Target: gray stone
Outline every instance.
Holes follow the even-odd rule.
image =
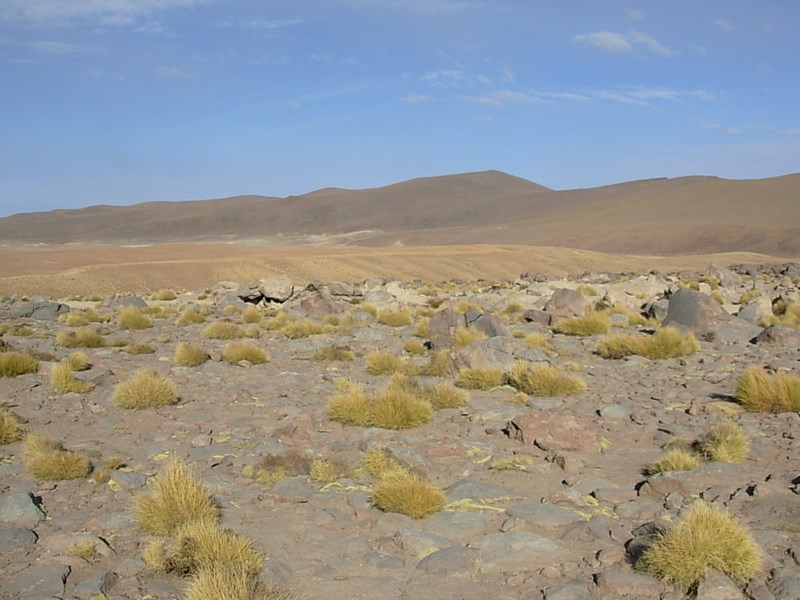
[[[18,552],[24,550],[25,547],[34,545],[37,541],[38,537],[34,531],[23,527],[9,527],[5,528],[0,528],[0,553],[11,552]]]
[[[451,577],[470,577],[476,572],[479,558],[479,554],[476,550],[460,546],[452,546],[432,553],[424,558],[418,563],[416,568],[429,574],[441,575]]]
[[[756,336],[755,341],[758,344],[771,344],[787,348],[800,348],[800,331],[790,326],[781,324],[775,324],[768,327],[762,331]]]
[[[319,492],[308,484],[303,478],[295,477],[280,480],[271,486],[267,493],[275,498],[277,502],[294,503],[303,503],[308,502],[310,498],[319,495]]]
[[[652,302],[644,308],[644,315],[662,321],[665,319],[668,313],[669,301],[665,299],[659,299],[659,300]]]
[[[471,326],[483,333],[490,338],[499,336],[504,337],[511,337],[511,332],[506,322],[502,319],[494,315],[486,314],[480,314],[475,320],[468,322],[468,326]]]
[[[696,593],[695,600],[744,600],[745,596],[736,584],[730,578],[716,570],[712,569],[699,584]]]
[[[469,512],[446,511],[437,513],[428,518],[424,525],[425,531],[458,541],[465,542],[487,532],[492,515],[484,513],[468,511]]]
[[[487,573],[496,573],[521,569],[534,570],[553,565],[557,565],[575,558],[572,553],[553,541],[543,536],[525,531],[513,531],[506,533],[492,533],[482,537],[468,546],[479,550],[481,562],[481,571]]]
[[[574,290],[566,288],[559,288],[554,291],[544,308],[544,311],[553,315],[561,317],[565,317],[582,316],[590,304],[589,300],[580,293]]]
[[[584,518],[573,511],[556,505],[522,503],[513,506],[507,510],[508,514],[515,518],[521,519],[533,525],[544,527],[557,527],[584,521]]]
[[[147,302],[138,295],[126,295],[118,297],[114,300],[113,305],[116,307],[125,307],[130,306],[142,309],[148,306]]]
[[[71,592],[72,597],[80,600],[93,598],[99,595],[108,596],[118,579],[117,573],[108,571],[84,581],[76,585]]]
[[[597,412],[601,417],[613,419],[627,419],[630,415],[632,411],[629,405],[618,403],[612,403],[602,406]]]
[[[359,297],[362,293],[350,284],[342,282],[328,282],[322,286],[331,296],[342,296],[349,297],[358,295]]]
[[[745,304],[737,313],[738,317],[756,325],[762,318],[773,315],[772,308],[772,302],[768,296],[758,296]]]
[[[3,591],[13,598],[21,599],[41,600],[51,598],[64,598],[66,580],[71,571],[69,565],[53,564],[43,564],[29,567],[11,576],[5,583]]]
[[[573,581],[557,587],[546,589],[544,592],[544,600],[592,600],[591,586],[578,582]]]
[[[518,347],[518,342],[511,337],[493,337],[487,339],[475,341],[453,352],[450,356],[450,370],[454,374],[465,368],[487,368],[492,367],[499,368],[504,371],[510,371],[516,361],[515,352]]]
[[[466,322],[464,316],[450,309],[445,309],[434,314],[430,317],[429,328],[429,334],[431,345],[434,350],[439,350],[452,347],[454,340],[455,331],[459,328],[466,327]]]
[[[768,588],[774,595],[776,600],[797,600],[800,596],[800,575],[787,569],[781,569],[773,575],[773,576],[767,583]]]
[[[739,288],[742,284],[742,276],[727,268],[712,264],[711,264],[706,272],[710,276],[716,278],[720,285],[725,288]]]
[[[411,553],[417,556],[420,560],[436,551],[453,546],[454,544],[453,540],[443,536],[432,533],[411,528],[401,528],[396,533],[393,538],[395,542],[403,551]]]
[[[697,336],[723,342],[749,342],[761,332],[761,328],[752,324],[745,320],[730,315],[712,298],[704,294],[682,287],[669,298],[669,309],[662,326],[674,326],[691,331]]]
[[[625,598],[648,599],[658,599],[660,595],[660,587],[657,581],[651,577],[636,573],[628,573],[616,571],[605,571],[596,575],[595,581],[602,598]]]
[[[144,486],[147,482],[148,476],[140,472],[123,470],[109,470],[110,479],[109,482],[113,481],[112,487],[115,485],[121,489],[128,490],[138,489]]]
[[[600,432],[596,425],[587,419],[574,415],[562,413],[554,413],[545,409],[534,411],[508,422],[507,427],[507,432],[510,437],[529,445],[534,444],[546,451],[587,450],[598,450],[600,446]]]
[[[285,275],[280,275],[261,279],[257,284],[257,288],[266,301],[282,303],[290,299],[294,293],[294,285],[291,279]]]
[[[525,498],[525,495],[505,486],[473,480],[465,479],[456,482],[445,489],[446,496],[448,503],[466,500],[482,504],[490,504],[496,502]]]
[[[0,522],[18,525],[25,527],[33,528],[46,517],[32,493],[27,492],[9,495],[4,499],[0,505]]]
[[[29,318],[48,321],[56,321],[60,315],[69,312],[70,308],[68,305],[56,302],[31,300],[31,301],[13,305],[8,312],[8,316],[12,318]]]

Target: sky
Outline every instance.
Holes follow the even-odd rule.
[[[798,0],[305,0],[0,0],[0,215],[94,205],[216,198],[242,194],[297,195],[325,187],[369,188],[419,177],[495,169],[556,189],[575,189],[645,178],[708,175],[736,179],[771,177],[800,171],[800,8]]]

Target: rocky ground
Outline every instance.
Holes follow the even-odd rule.
[[[128,298],[60,300],[8,298],[0,306],[5,348],[39,353],[39,372],[0,379],[0,398],[31,432],[45,435],[90,458],[98,471],[110,457],[119,457],[126,467],[111,471],[109,480],[38,481],[27,472],[20,441],[0,447],[0,598],[167,599],[182,597],[185,579],[148,570],[140,554],[151,538],[133,520],[132,501],[172,455],[183,458],[211,490],[222,511],[223,525],[250,538],[267,558],[262,579],[290,587],[308,599],[577,599],[620,598],[789,600],[800,597],[800,415],[745,413],[732,397],[738,376],[752,364],[777,372],[800,373],[800,333],[784,325],[765,329],[757,324],[787,304],[800,303],[797,265],[742,266],[729,270],[712,267],[705,273],[621,275],[589,274],[562,279],[529,272],[513,282],[450,282],[438,285],[370,280],[357,284],[325,283],[300,289],[278,277],[243,288],[222,282],[212,290],[179,293],[176,299]],[[379,348],[423,365],[434,351],[446,347],[455,327],[471,323],[491,336],[449,353],[449,375],[421,378],[424,382],[452,381],[457,367],[496,364],[507,370],[516,359],[549,363],[582,378],[588,389],[574,396],[521,398],[510,386],[470,391],[466,406],[436,411],[430,423],[400,431],[342,425],[329,419],[327,409],[337,378],[348,377],[376,390],[389,379],[367,373],[365,356]],[[737,584],[718,572],[687,593],[634,570],[634,558],[650,537],[698,498],[725,507],[748,528],[763,551],[763,569],[747,584]],[[373,507],[368,477],[358,474],[326,486],[303,475],[265,484],[243,475],[245,467],[290,449],[359,466],[366,451],[381,446],[414,465],[447,493],[446,507],[422,521]],[[601,336],[565,336],[548,329],[558,318],[580,313],[597,301],[685,326],[696,332],[701,350],[685,358],[607,360],[593,353]],[[72,329],[57,317],[93,306],[102,315],[130,302],[163,307],[150,328],[128,331],[104,322],[106,346],[84,349],[92,368],[77,375],[96,384],[89,393],[56,394],[48,377],[58,360],[74,351],[55,344],[56,332]],[[743,463],[708,462],[693,470],[647,475],[646,470],[674,439],[695,440],[725,420],[738,423],[750,439],[750,454]],[[176,383],[180,402],[163,408],[126,411],[111,400],[114,387],[138,369],[153,368]],[[221,319],[239,323],[270,356],[267,363],[231,365],[219,359],[225,341],[204,338],[203,328]],[[251,303],[264,312],[322,321],[332,313],[348,325],[295,340],[260,323],[242,323],[241,310]],[[418,323],[395,327],[378,323],[368,306],[426,312],[432,318],[427,338],[416,337]],[[204,348],[213,358],[197,367],[176,366],[173,352],[182,341]],[[317,349],[334,345],[352,350],[353,361],[310,361]],[[176,325],[177,311],[193,304],[208,313],[205,323]],[[522,335],[540,331],[554,348],[550,355],[526,347]],[[411,339],[434,344],[423,356],[409,356],[403,349]],[[612,316],[621,331],[651,331],[655,322],[630,327],[624,314]],[[124,343],[150,343],[153,354],[130,354]],[[74,548],[94,541],[96,555],[81,559]]]

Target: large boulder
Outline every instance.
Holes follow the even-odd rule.
[[[563,413],[554,413],[546,409],[542,409],[524,415],[508,422],[505,432],[511,437],[529,445],[535,445],[546,451],[599,451],[601,437],[599,428],[587,419],[579,416]]]
[[[68,305],[56,302],[40,300],[32,300],[20,304],[16,304],[11,307],[8,312],[8,316],[12,318],[30,318],[39,320],[56,321],[60,315],[69,312],[70,308]]]
[[[586,311],[590,304],[589,300],[580,293],[575,290],[564,288],[559,288],[554,291],[544,308],[544,311],[558,317],[567,317],[582,316]]]
[[[715,341],[732,342],[747,342],[753,339],[761,332],[761,328],[737,317],[729,315],[714,299],[702,293],[686,288],[682,288],[673,293],[669,299],[668,312],[662,326],[673,326],[690,331],[701,338]]]
[[[454,374],[465,368],[486,368],[495,367],[507,372],[511,370],[516,362],[515,351],[519,347],[514,339],[509,337],[494,337],[476,341],[453,352],[450,356],[450,371]]]
[[[466,323],[463,315],[456,312],[450,309],[445,309],[434,314],[430,317],[429,328],[429,334],[431,346],[434,350],[440,350],[446,348],[452,347],[456,330],[461,327],[465,327]]]
[[[291,279],[285,275],[279,275],[259,280],[257,288],[266,302],[272,302],[283,303],[290,299],[294,293],[295,288]]]

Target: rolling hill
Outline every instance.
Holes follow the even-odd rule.
[[[800,256],[800,174],[754,180],[730,180],[701,176],[644,180],[587,189],[557,191],[499,171],[480,172],[414,179],[379,188],[356,190],[326,188],[302,195],[283,198],[250,195],[202,201],[144,203],[130,206],[95,206],[81,209],[19,214],[0,219],[0,243],[7,245],[86,243],[128,244],[225,241],[375,246],[416,245],[517,244],[576,248],[606,252],[642,254],[688,254],[745,251],[781,256]]]

